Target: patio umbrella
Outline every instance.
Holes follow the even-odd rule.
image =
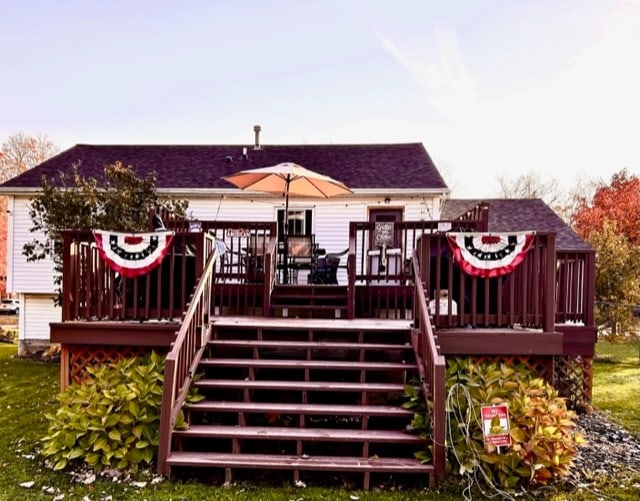
[[[325,198],[351,193],[350,189],[341,182],[330,177],[305,168],[295,163],[287,162],[272,166],[240,171],[234,174],[222,178],[244,190],[280,194],[285,197],[284,240],[284,283],[288,283],[288,271],[287,267],[288,255],[288,217],[289,195]]]

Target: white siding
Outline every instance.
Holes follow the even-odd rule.
[[[24,244],[38,238],[42,240],[42,236],[29,232],[32,223],[28,213],[29,199],[20,197],[10,200],[9,229],[7,264],[8,283],[7,283],[8,291],[22,294],[31,293],[53,293],[55,289],[53,281],[54,271],[53,261],[49,259],[33,262],[28,262],[22,251]]]
[[[313,209],[313,226],[312,231],[316,236],[316,242],[328,252],[338,252],[347,248],[349,225],[350,221],[367,221],[369,208],[383,208],[383,201],[374,197],[362,197],[358,199],[308,199],[302,200],[290,199],[289,209]],[[276,210],[284,208],[284,201],[276,198],[251,198],[248,194],[247,199],[216,198],[211,200],[201,199],[190,201],[189,212],[191,217],[202,220],[247,220],[276,221]],[[431,220],[439,213],[436,201],[429,199],[425,201],[411,197],[404,199],[394,196],[394,207],[404,206],[404,219],[408,221]]]
[[[246,199],[242,199],[219,197],[208,199],[198,199],[190,200],[188,209],[189,215],[196,219],[213,221],[216,220],[223,221],[227,220],[248,221],[275,221],[275,216],[277,203],[277,199],[270,199],[260,198],[252,199],[249,195]],[[280,205],[284,207],[284,202]]]
[[[49,324],[52,322],[60,322],[62,317],[62,311],[60,307],[54,306],[53,295],[36,295],[32,294],[24,295],[20,294],[21,306],[19,324],[19,339],[22,341],[45,340],[49,340],[50,334],[50,328]]]

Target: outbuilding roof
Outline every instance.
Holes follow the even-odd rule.
[[[39,188],[42,175],[53,180],[59,171],[68,171],[72,165],[78,165],[84,176],[100,178],[105,164],[117,161],[133,166],[139,176],[145,177],[155,171],[157,189],[208,189],[234,188],[221,177],[241,170],[269,166],[284,162],[293,162],[341,181],[353,189],[381,189],[448,190],[447,186],[421,142],[395,144],[281,145],[262,145],[257,149],[252,146],[232,145],[95,145],[79,144],[57,155],[28,171],[4,183],[3,188]]]
[[[556,249],[566,251],[589,251],[593,249],[579,236],[547,205],[540,199],[446,199],[441,211],[441,219],[446,220],[456,219],[482,202],[488,203],[488,230],[495,232],[522,231],[530,230],[556,232]]]

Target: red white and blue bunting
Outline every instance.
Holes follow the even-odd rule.
[[[164,231],[149,233],[130,233],[112,232],[101,230],[95,230],[93,235],[101,256],[111,268],[128,278],[134,278],[147,273],[159,265],[170,249],[174,234],[172,231]]]
[[[448,233],[448,242],[456,262],[464,272],[472,276],[485,277],[498,277],[512,272],[524,259],[533,241],[535,232],[519,232],[515,233]]]

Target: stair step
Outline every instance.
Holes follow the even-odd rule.
[[[202,379],[193,383],[196,387],[204,389],[220,388],[247,389],[261,389],[301,391],[329,391],[352,392],[403,392],[404,388],[403,384],[383,383],[333,382],[320,381],[319,382],[299,381],[266,381],[244,380],[210,379]]]
[[[340,429],[318,428],[308,428],[257,426],[194,425],[186,430],[177,430],[172,433],[175,437],[222,438],[255,439],[266,440],[293,440],[327,442],[340,442],[345,441],[379,443],[392,443],[396,444],[425,443],[420,437],[406,433],[402,431],[382,430]]]
[[[213,318],[212,323],[215,328],[248,330],[247,329],[288,331],[313,330],[333,330],[354,332],[381,333],[395,335],[408,332],[411,328],[412,322],[408,320],[364,319],[351,320],[347,319],[298,319],[294,320],[274,317],[251,317],[223,316]]]
[[[411,363],[373,362],[341,361],[307,360],[297,360],[257,359],[215,358],[211,359],[207,358],[200,361],[200,366],[207,367],[243,367],[266,368],[299,369],[344,370],[358,370],[381,371],[404,370],[417,370],[417,364]]]
[[[271,302],[271,306],[277,308],[289,307],[292,308],[314,308],[337,309],[347,309],[347,305],[343,302],[317,301],[319,302],[302,301],[298,302],[292,301],[292,298],[274,298]],[[280,300],[286,301],[284,303]]]
[[[433,465],[423,464],[418,459],[404,458],[385,458],[373,457],[369,458],[341,456],[321,456],[315,457],[288,455],[242,454],[195,452],[174,452],[170,453],[167,461],[171,466],[180,467],[209,467],[232,468],[267,468],[283,470],[289,469],[323,471],[370,472],[409,473],[433,473],[434,469]]]
[[[298,291],[275,291],[272,293],[272,297],[281,298],[287,298],[303,300],[324,299],[344,299],[348,297],[347,291],[336,293],[330,290],[324,291],[323,289],[322,293],[315,292],[310,294],[308,293],[301,293]]]
[[[291,414],[349,416],[361,415],[391,417],[409,417],[413,416],[413,411],[397,406],[353,405],[296,404],[276,402],[272,403],[217,401],[205,401],[186,405],[184,409],[193,412],[234,412],[257,413],[267,413],[276,412],[282,414]]]
[[[266,340],[224,339],[215,339],[208,342],[208,346],[227,346],[265,348],[288,348],[311,349],[350,350],[412,350],[411,344],[369,343],[340,342],[332,341],[312,341]]]
[[[328,292],[338,292],[347,294],[348,290],[348,286],[344,285],[326,284],[279,284],[274,287],[274,293],[284,293],[294,291],[300,294],[311,295]]]

